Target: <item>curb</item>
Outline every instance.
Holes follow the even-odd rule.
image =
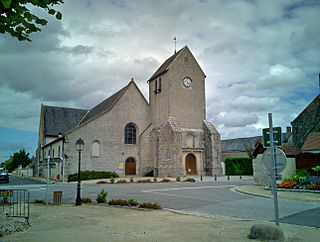
[[[262,197],[266,198],[273,199],[273,196],[266,195],[252,192],[247,191],[243,190],[242,190],[237,186],[233,189],[235,189],[235,191],[245,194],[255,196]]]

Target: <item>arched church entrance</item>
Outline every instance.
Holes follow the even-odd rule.
[[[136,163],[135,159],[131,158],[128,158],[125,163],[125,175],[136,175]]]
[[[196,164],[196,159],[195,155],[191,154],[188,154],[185,159],[185,165],[186,171],[186,175],[197,175]]]

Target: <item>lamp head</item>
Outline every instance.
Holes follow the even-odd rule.
[[[84,144],[85,145],[83,140],[80,138],[76,141],[77,150],[80,151],[84,150],[83,149]]]

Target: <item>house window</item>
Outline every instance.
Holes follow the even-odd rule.
[[[159,85],[157,91],[157,93],[160,93],[162,88],[161,79],[160,77],[159,79]]]
[[[60,146],[58,146],[58,158],[60,158]]]
[[[53,148],[52,157],[53,159],[54,157],[54,150]]]
[[[134,124],[132,123],[128,123],[125,128],[125,144],[136,144],[136,128]]]
[[[99,141],[93,141],[92,144],[92,157],[100,157],[100,145]]]
[[[46,155],[46,150],[44,153],[44,158],[48,157]]]
[[[155,82],[155,86],[154,93],[157,94],[158,92],[157,85],[158,87],[157,83],[158,83],[156,78]]]

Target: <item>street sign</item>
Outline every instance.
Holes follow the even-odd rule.
[[[11,190],[0,190],[0,197],[12,197],[13,195],[13,191]]]
[[[279,149],[275,149],[276,169],[275,169],[277,174],[278,173],[282,172],[285,168],[287,163],[286,157],[283,151]],[[271,173],[274,168],[274,166],[272,158],[272,151],[270,148],[263,153],[262,159],[262,163],[265,170]]]
[[[274,127],[273,129],[273,133],[274,145],[275,147],[282,146],[282,138],[281,127]],[[269,128],[265,128],[264,130],[263,128],[263,146],[266,147],[270,147],[270,135]]]

